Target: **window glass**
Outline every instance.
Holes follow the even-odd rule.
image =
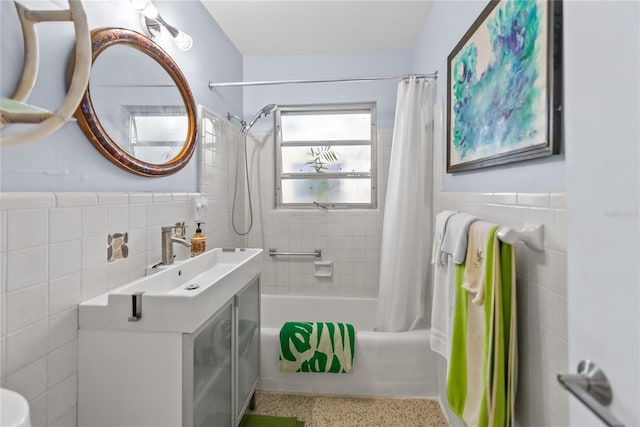
[[[357,204],[367,204],[371,203],[371,179],[365,178],[359,179],[282,179],[282,191],[283,199],[290,203],[299,203],[312,204],[316,202],[324,204],[348,203]]]
[[[298,173],[335,172],[371,172],[371,145],[344,145],[334,146],[329,145],[325,146],[282,146],[282,170],[283,174]]]
[[[317,204],[327,205],[331,208],[376,208],[376,157],[375,104],[354,104],[330,106],[279,107],[276,116],[277,131],[276,135],[277,207],[317,208]]]
[[[363,113],[359,112],[352,113],[351,112],[340,113],[290,114],[282,115],[282,137],[283,142],[294,141],[316,141],[321,140],[328,141],[351,140],[369,140],[371,136],[371,116],[370,112]]]

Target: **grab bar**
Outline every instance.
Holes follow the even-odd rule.
[[[272,256],[308,256],[321,257],[322,255],[322,251],[318,249],[317,249],[312,252],[279,252],[275,249],[269,249],[269,255]]]
[[[610,385],[605,375],[595,363],[587,360],[582,360],[578,365],[578,374],[558,374],[557,378],[564,388],[572,394],[598,417],[602,421],[609,427],[624,427],[624,425],[612,415],[606,407],[612,400],[612,393]]]

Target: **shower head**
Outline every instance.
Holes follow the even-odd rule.
[[[268,104],[256,113],[256,114],[251,121],[247,124],[243,125],[242,131],[248,131],[254,125],[256,121],[262,117],[265,117],[272,113],[277,108],[277,104]]]

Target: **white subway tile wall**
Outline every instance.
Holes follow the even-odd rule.
[[[6,296],[6,328],[8,333],[12,333],[29,325],[45,319],[47,311],[47,286],[45,282],[37,285],[27,287],[11,293]]]
[[[8,224],[12,224],[7,230],[7,250],[11,251],[39,246],[46,244],[48,240],[47,231],[48,227],[47,222],[47,209],[35,209],[33,210],[17,210],[8,212]]]
[[[57,208],[49,210],[49,243],[58,243],[77,240],[81,238],[82,232],[82,222],[81,218],[82,212],[80,207],[71,207],[69,208]]]
[[[187,238],[195,232],[193,217],[194,200],[200,193],[0,193],[0,385],[23,394],[30,403],[32,426],[76,426],[78,307],[79,303],[144,275],[146,267],[160,261],[160,225],[184,221],[188,225]],[[202,227],[207,237],[207,247],[243,246],[243,240],[230,230],[230,203],[235,153],[228,145],[234,146],[237,131],[220,119],[216,125],[217,132],[213,140],[217,162],[214,166],[214,156],[200,156],[206,160],[204,182],[212,184],[205,187],[209,205],[207,221]],[[107,234],[128,232],[129,257],[107,263]],[[176,246],[176,256],[183,259],[190,256],[188,249],[182,251]]]
[[[200,176],[199,192],[207,197],[208,204],[206,220],[201,228],[208,237],[207,244],[208,249],[212,240],[226,243],[218,246],[245,247],[245,238],[234,233],[231,227],[231,209],[234,187],[234,176],[236,169],[236,157],[238,145],[238,129],[233,126],[226,120],[205,110],[201,112],[203,119],[201,126],[201,150],[199,170]],[[241,179],[239,183],[238,194],[238,223],[242,224],[244,216],[244,200],[242,196],[246,191],[242,185],[245,181]],[[191,228],[192,235],[196,228]]]
[[[153,203],[152,195],[129,195],[125,193],[36,193],[43,201],[38,201],[35,195],[26,196],[22,193],[3,193],[0,197],[2,212],[2,268],[0,275],[4,278],[0,297],[2,360],[0,381],[2,386],[22,393],[30,402],[33,426],[60,425],[75,425],[77,357],[77,307],[78,303],[144,275],[146,265],[158,262],[160,254],[149,253],[147,236],[152,250],[160,246],[160,220],[147,227],[147,212],[161,212],[168,204],[173,212],[190,213],[191,201],[187,194],[179,194],[162,197],[163,202]],[[128,259],[107,265],[107,234],[127,231],[130,237],[128,246],[131,250]],[[171,222],[180,221],[192,222],[192,215],[171,218]]]
[[[97,193],[85,192],[70,192],[66,193],[55,193],[55,204],[58,208],[67,207],[72,207],[93,206],[97,205],[98,201],[98,197]]]
[[[247,240],[247,246],[265,248],[262,292],[270,294],[362,296],[377,297],[383,208],[384,204],[393,130],[378,130],[377,149],[377,208],[368,210],[313,210],[275,209],[275,182],[273,133],[249,135],[247,139],[250,165],[250,175],[254,217],[254,226]],[[272,257],[267,253],[270,248],[285,252],[305,252],[322,249],[322,261],[333,261],[333,277],[314,277],[314,257]]]

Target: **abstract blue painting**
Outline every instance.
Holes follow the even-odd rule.
[[[448,122],[447,171],[452,173],[557,153],[559,144],[553,138],[559,134],[552,127],[561,125],[558,115],[553,112],[559,109],[559,86],[558,75],[554,71],[560,63],[556,51],[559,29],[554,24],[554,19],[561,19],[561,7],[549,1],[521,0],[502,0],[491,2],[448,57]]]

